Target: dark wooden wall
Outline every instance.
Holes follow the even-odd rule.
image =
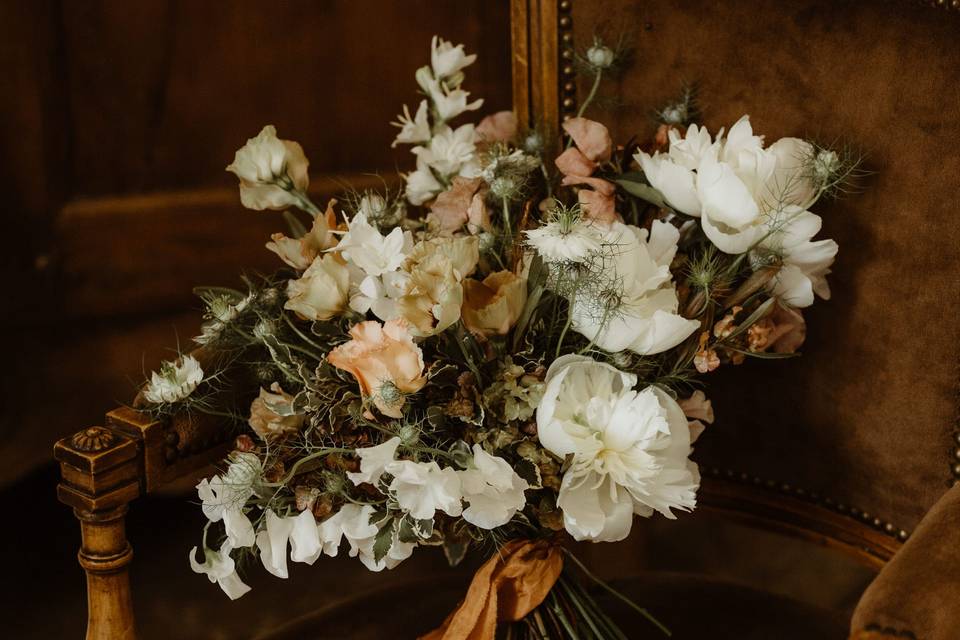
[[[282,137],[301,141],[311,162],[312,189],[323,199],[346,180],[364,186],[412,164],[409,152],[389,148],[395,131],[389,124],[404,103],[416,104],[415,68],[428,62],[430,37],[437,33],[481,55],[469,72],[466,88],[486,101],[482,113],[510,107],[509,2],[465,0],[458,2],[342,0],[209,1],[25,0],[0,4],[0,173],[3,177],[5,204],[0,211],[7,241],[0,263],[5,290],[1,326],[8,347],[0,394],[0,427],[2,434],[0,485],[47,458],[54,438],[96,421],[111,405],[128,399],[135,384],[179,341],[185,344],[200,322],[190,288],[199,284],[236,283],[241,268],[271,269],[275,261],[262,247],[270,232],[284,229],[277,214],[249,212],[239,205],[234,177],[224,171],[235,150],[265,124],[274,123]]]

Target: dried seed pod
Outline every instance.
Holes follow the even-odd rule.
[[[724,310],[728,310],[734,306],[741,304],[752,295],[766,286],[779,271],[781,266],[778,264],[764,267],[756,271],[727,298],[723,302]]]

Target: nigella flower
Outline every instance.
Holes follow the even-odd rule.
[[[546,390],[537,412],[538,437],[543,447],[561,458],[567,457],[569,466],[564,474],[557,503],[563,513],[564,527],[576,540],[615,541],[625,539],[631,530],[633,515],[650,516],[655,511],[674,519],[671,509],[693,510],[699,481],[697,466],[688,459],[691,452],[690,430],[686,416],[673,398],[655,385],[636,391],[637,377],[584,356],[568,355],[555,360],[546,374]]]
[[[537,228],[524,231],[527,244],[534,248],[543,260],[548,263],[584,263],[599,252],[602,246],[602,232],[600,226],[591,220],[581,219],[577,217],[561,217],[550,221]]]
[[[150,381],[143,390],[143,398],[152,404],[167,404],[177,402],[185,399],[194,391],[202,380],[204,373],[199,363],[193,356],[188,355],[183,357],[177,362],[163,362],[159,372],[153,372]]]

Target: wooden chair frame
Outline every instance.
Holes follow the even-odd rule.
[[[128,570],[133,554],[125,532],[125,516],[129,502],[177,479],[196,474],[224,457],[230,448],[225,431],[209,428],[194,442],[179,442],[181,432],[174,421],[155,420],[128,407],[108,412],[104,426],[90,427],[55,443],[54,456],[61,466],[62,479],[58,487],[58,499],[73,509],[82,529],[79,561],[86,574],[88,601],[87,640],[132,639],[136,636]],[[881,568],[899,548],[909,533],[867,512],[789,485],[728,470],[706,469],[700,493],[700,507],[753,526],[798,537],[845,552],[870,567]],[[538,125],[550,140],[558,140],[560,120],[576,111],[576,88],[572,80],[573,43],[570,14],[571,0],[511,0],[514,108],[521,123]],[[936,0],[924,3],[951,10],[960,9],[960,0]]]

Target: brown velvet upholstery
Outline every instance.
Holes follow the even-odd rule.
[[[865,630],[885,633],[892,637],[906,637],[907,632],[920,639],[956,638],[960,630],[960,540],[960,484],[945,494],[924,518],[914,534],[866,591],[854,614],[852,625],[854,631]]]
[[[842,617],[787,598],[696,575],[664,573],[650,573],[616,584],[620,590],[655,613],[658,619],[670,629],[673,640],[770,640],[801,640],[841,638],[845,635],[845,622]],[[463,580],[425,580],[391,587],[320,611],[295,622],[276,633],[263,636],[258,640],[379,640],[389,638],[414,638],[436,626],[439,612],[452,609],[464,594]],[[630,638],[664,638],[652,625],[618,601],[598,594],[599,600]]]
[[[676,93],[684,80],[700,82],[706,122],[712,133],[748,112],[756,129],[771,141],[790,134],[848,141],[867,152],[867,167],[877,173],[865,183],[864,194],[813,208],[825,219],[822,235],[839,241],[840,251],[832,277],[833,301],[819,301],[806,313],[809,329],[804,357],[786,362],[752,361],[741,367],[723,367],[707,379],[718,421],[697,444],[701,462],[788,482],[858,507],[910,531],[949,486],[958,390],[957,362],[960,357],[960,226],[956,225],[960,168],[960,13],[938,10],[901,0],[882,2],[795,0],[747,0],[729,3],[706,0],[573,0],[573,30],[577,47],[588,45],[594,31],[628,32],[636,62],[608,92],[624,105],[609,112],[592,111],[593,116],[612,123],[615,141],[654,133],[649,111]]]

